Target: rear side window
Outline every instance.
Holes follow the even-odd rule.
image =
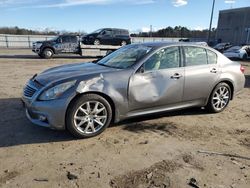
[[[216,64],[217,62],[217,57],[216,53],[213,52],[209,50],[207,50],[207,52],[208,64]]]
[[[191,47],[184,47],[184,49],[186,60],[186,66],[190,66],[203,65],[207,64],[208,60],[207,62],[207,54],[206,49],[198,47],[194,47],[190,46]]]
[[[71,36],[70,38],[70,42],[75,43],[77,43],[77,37],[75,36]]]
[[[121,34],[124,35],[129,35],[129,32],[126,30],[121,30]]]

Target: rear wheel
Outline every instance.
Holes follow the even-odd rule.
[[[127,42],[126,41],[122,41],[121,44],[121,46],[123,46],[127,45]]]
[[[95,136],[99,134],[105,130],[110,124],[112,117],[112,110],[110,105],[108,101],[102,97],[98,95],[94,94],[87,94],[82,96],[71,104],[67,113],[66,118],[66,124],[67,128],[75,137],[80,138],[86,138]]]
[[[228,84],[224,83],[219,83],[214,89],[211,95],[210,96],[207,106],[207,108],[210,112],[217,113],[221,112],[222,111],[226,108],[230,101],[231,95],[231,90]]]
[[[42,56],[47,59],[48,59],[52,58],[54,54],[53,50],[52,50],[49,48],[45,48],[42,53]]]

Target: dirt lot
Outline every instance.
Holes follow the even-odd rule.
[[[134,119],[114,125],[99,136],[90,139],[76,140],[65,131],[55,131],[33,125],[26,119],[20,100],[23,85],[32,75],[50,67],[68,63],[88,61],[90,60],[78,56],[64,57],[60,56],[51,60],[42,60],[28,50],[8,50],[0,49],[0,133],[0,187],[21,187],[25,188],[42,187],[127,187],[131,188],[158,187],[164,187],[181,188],[186,187],[237,188],[250,188],[250,62],[242,62],[246,69],[246,75],[247,81],[246,86],[242,93],[236,97],[225,111],[219,114],[208,114],[204,109],[192,109]],[[245,159],[234,156],[227,156],[198,153],[199,150],[211,151],[243,156]],[[188,185],[192,177],[192,183]]]

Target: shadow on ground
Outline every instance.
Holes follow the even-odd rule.
[[[197,108],[190,108],[188,109],[180,110],[169,112],[164,112],[150,115],[137,117],[122,121],[115,125],[114,126],[124,125],[123,130],[129,131],[137,133],[150,132],[162,132],[171,133],[173,129],[174,130],[177,129],[177,125],[173,122],[164,120],[164,123],[157,123],[149,122],[151,123],[145,122],[145,121],[168,117],[177,116],[203,115],[208,114],[208,113],[205,109]]]
[[[45,59],[40,58],[38,55],[0,55],[0,59],[36,59],[47,60]],[[53,56],[53,59],[68,59],[66,58],[71,59],[97,59],[93,57],[82,56],[78,55],[71,54],[73,55],[57,55]]]
[[[22,105],[20,98],[9,98],[7,99],[0,99],[0,130],[1,128],[0,137],[0,147],[6,147],[20,145],[40,143],[44,143],[66,141],[74,140],[75,138],[66,131],[60,131],[52,130],[34,125],[25,117],[25,112]],[[151,120],[164,117],[173,116],[193,115],[206,114],[206,111],[199,108],[193,108],[193,109],[164,113],[157,114],[134,118],[121,122],[111,126],[118,126],[123,125],[123,130],[131,131],[137,133],[148,131],[156,131],[169,132],[177,128],[173,122],[156,123],[147,123],[142,121]]]
[[[245,75],[246,80],[245,84],[245,88],[250,88],[250,75]]]
[[[74,139],[68,132],[64,131],[56,131],[41,127],[36,126],[29,122],[25,116],[25,112],[22,106],[21,100],[18,98],[11,98],[7,99],[0,99],[0,130],[1,128],[0,135],[0,147],[5,147],[18,145],[38,143],[58,142],[61,141],[73,140]]]

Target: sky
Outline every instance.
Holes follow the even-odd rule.
[[[190,29],[195,29],[199,30],[208,28],[210,19],[213,0],[0,0],[0,27],[9,27],[18,26],[18,27],[38,30],[42,30],[46,28],[50,30],[62,30],[78,32],[79,31],[84,31],[88,33],[97,29],[106,27],[121,28],[127,29],[131,32],[149,31],[151,24],[154,31],[171,26],[184,26]],[[250,0],[215,0],[215,6],[213,20],[213,27],[217,27],[218,16],[220,10],[250,6]]]

